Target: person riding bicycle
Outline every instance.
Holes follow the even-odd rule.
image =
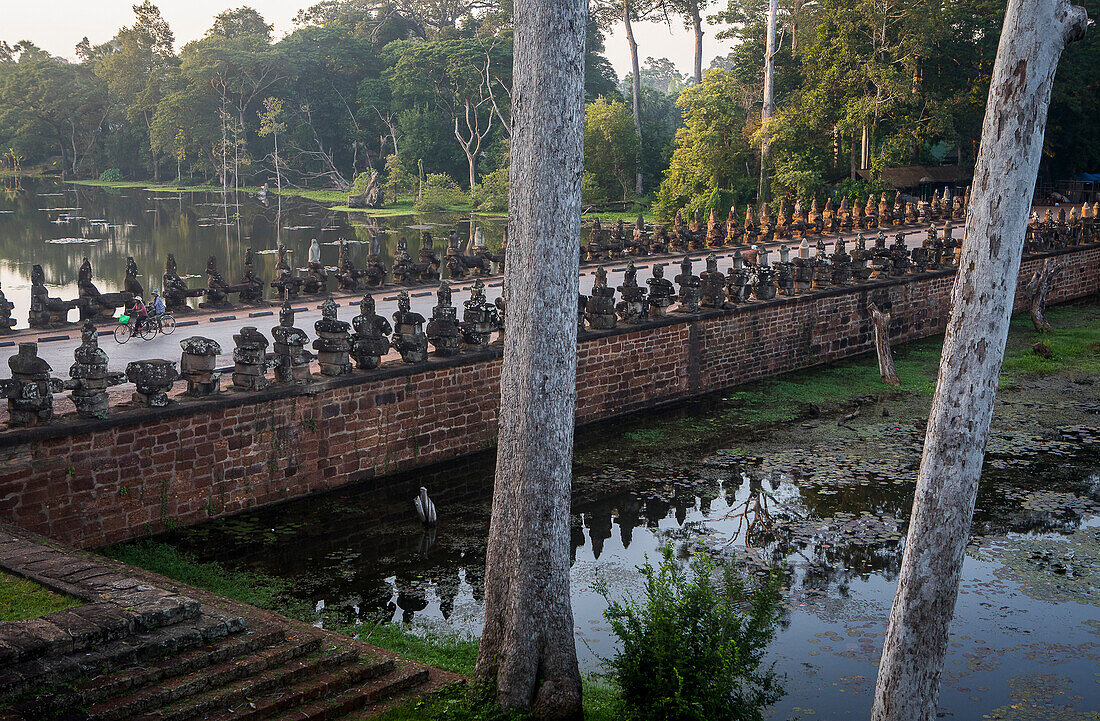
[[[130,315],[137,318],[133,329],[135,333],[141,329],[143,322],[149,318],[149,312],[147,307],[140,296],[135,296],[133,300],[133,305],[130,311]]]
[[[163,315],[166,311],[165,303],[156,290],[152,290],[151,311],[154,316],[158,316]]]

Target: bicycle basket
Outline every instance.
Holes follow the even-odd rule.
[[[130,316],[126,314],[123,314],[119,316],[119,322],[123,324],[127,324],[130,320]]]

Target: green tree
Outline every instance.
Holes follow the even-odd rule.
[[[600,98],[586,105],[584,129],[585,169],[593,174],[605,197],[620,197],[625,199],[631,190],[637,169],[639,150],[639,140],[634,128],[633,120],[625,103]]]
[[[259,114],[260,124],[258,134],[262,137],[272,136],[274,144],[272,156],[277,182],[277,188],[280,194],[282,189],[282,178],[280,168],[279,143],[279,134],[286,131],[286,123],[279,121],[283,114],[283,101],[274,97],[267,97],[263,103],[263,108]]]
[[[683,115],[685,125],[676,132],[675,145],[669,169],[659,189],[655,208],[659,216],[666,219],[693,201],[699,202],[715,188],[733,191],[739,202],[746,200],[745,189],[754,187],[755,183],[744,171],[750,152],[743,132],[746,115],[739,98],[737,82],[728,71],[712,69],[704,73],[702,84],[685,89],[680,95],[677,104]]]

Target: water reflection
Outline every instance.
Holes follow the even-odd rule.
[[[135,257],[145,288],[159,287],[167,253],[175,253],[180,273],[193,288],[206,285],[205,266],[210,255],[216,255],[223,275],[232,283],[241,276],[246,247],[257,251],[257,270],[267,285],[274,276],[274,251],[280,242],[287,246],[297,267],[305,267],[310,241],[316,237],[321,243],[323,264],[336,267],[339,239],[350,242],[352,261],[361,267],[372,237],[378,237],[383,261],[390,267],[398,238],[406,237],[415,256],[426,233],[437,253],[444,255],[450,231],[455,229],[461,242],[469,242],[472,227],[482,226],[490,249],[499,250],[504,234],[504,220],[444,213],[376,218],[360,213],[332,211],[323,204],[299,198],[270,195],[263,199],[247,193],[174,192],[89,187],[42,179],[23,179],[18,186],[0,190],[0,283],[9,300],[15,303],[19,327],[25,327],[29,305],[30,269],[34,263],[42,264],[52,296],[75,297],[77,272],[83,257],[90,258],[98,286],[105,292],[123,290],[126,257]]]

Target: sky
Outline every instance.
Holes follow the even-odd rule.
[[[74,47],[85,35],[95,44],[109,40],[119,28],[133,21],[132,6],[136,0],[40,0],[36,3],[17,0],[0,0],[0,39],[13,43],[27,39],[55,55],[75,59]],[[245,4],[255,7],[275,28],[276,39],[294,30],[293,20],[299,9],[312,4],[312,0],[160,0],[157,4],[175,32],[178,48],[187,42],[201,37],[211,24],[214,16],[223,10]],[[671,29],[663,23],[635,24],[635,32],[641,63],[648,57],[667,57],[687,76],[693,71],[694,42],[690,32],[674,21]],[[607,55],[620,78],[630,71],[629,52],[622,31],[607,36]],[[714,41],[715,28],[709,28],[704,40],[704,68],[708,67],[712,58],[729,53],[730,41]]]

